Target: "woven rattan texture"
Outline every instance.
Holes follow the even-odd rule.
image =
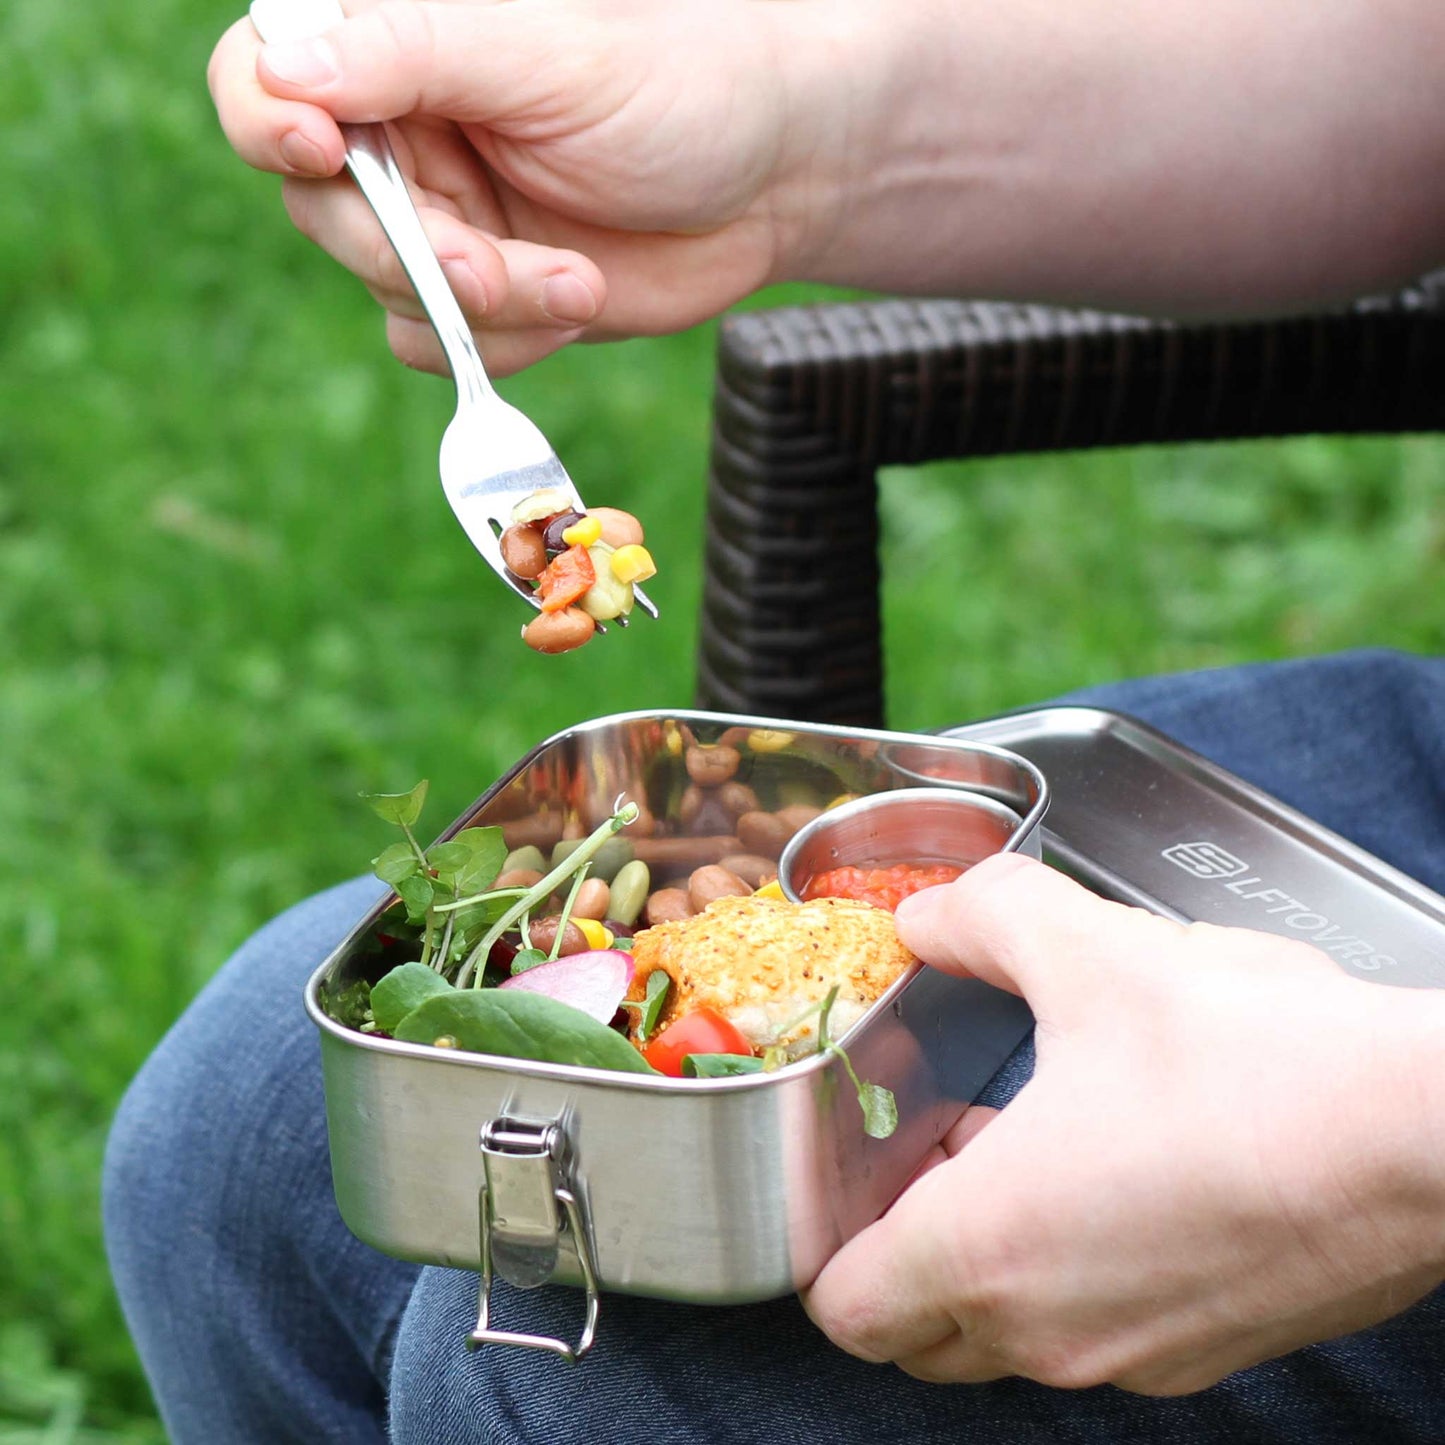
[[[1313,433],[1379,433],[1445,429],[1445,278],[1444,273],[1402,293],[1319,316],[1234,324],[1181,324],[1035,307],[897,300],[763,311],[734,316],[722,327],[715,394],[697,698],[701,706],[803,720],[875,725],[883,720],[876,472],[880,466],[1008,453]]]

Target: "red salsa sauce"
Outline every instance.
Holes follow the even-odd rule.
[[[886,867],[868,868],[845,866],[821,872],[810,879],[803,891],[804,900],[828,897],[845,898],[868,903],[892,912],[904,898],[923,889],[953,881],[962,875],[964,868],[946,864],[898,864]]]

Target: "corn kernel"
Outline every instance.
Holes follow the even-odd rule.
[[[624,582],[637,582],[654,576],[657,570],[649,550],[640,544],[630,543],[616,549],[609,562],[615,577]]]
[[[774,879],[755,890],[754,896],[781,901],[786,901],[786,897],[778,880]]]
[[[596,950],[611,948],[615,937],[599,920],[573,917],[572,921],[584,935],[590,948]]]
[[[598,542],[601,535],[601,523],[595,517],[584,515],[562,532],[562,539],[569,545],[578,545],[589,547]]]

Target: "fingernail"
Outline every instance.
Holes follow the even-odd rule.
[[[293,130],[283,134],[277,146],[283,161],[293,170],[304,175],[319,176],[327,175],[329,169],[324,152],[320,146],[298,130]]]
[[[541,292],[540,302],[543,313],[551,319],[568,324],[575,324],[591,321],[597,312],[597,302],[589,288],[576,276],[569,272],[561,272],[546,279]]]
[[[479,291],[481,295],[481,307],[484,311],[486,302],[485,288],[481,286],[480,279],[467,261],[461,258],[446,258],[441,261],[443,270],[453,291],[458,295],[459,299],[464,296],[473,302],[472,309],[476,310],[475,297]]]
[[[334,81],[339,76],[339,65],[334,46],[327,40],[318,37],[299,41],[279,43],[265,46],[261,53],[267,67],[276,78],[294,85],[306,87],[317,87]]]

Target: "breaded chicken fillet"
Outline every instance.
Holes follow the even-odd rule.
[[[810,1005],[820,1003],[835,984],[840,989],[829,1019],[829,1038],[838,1039],[915,960],[898,939],[891,913],[847,899],[824,898],[800,904],[755,895],[719,898],[696,916],[651,927],[636,934],[632,949],[635,971],[629,997],[642,999],[649,974],[660,967],[673,981],[658,1028],[697,1008],[708,1007],[725,1016],[758,1050],[780,1043],[796,1054],[806,1051],[816,1040],[817,1013],[799,1021]]]

